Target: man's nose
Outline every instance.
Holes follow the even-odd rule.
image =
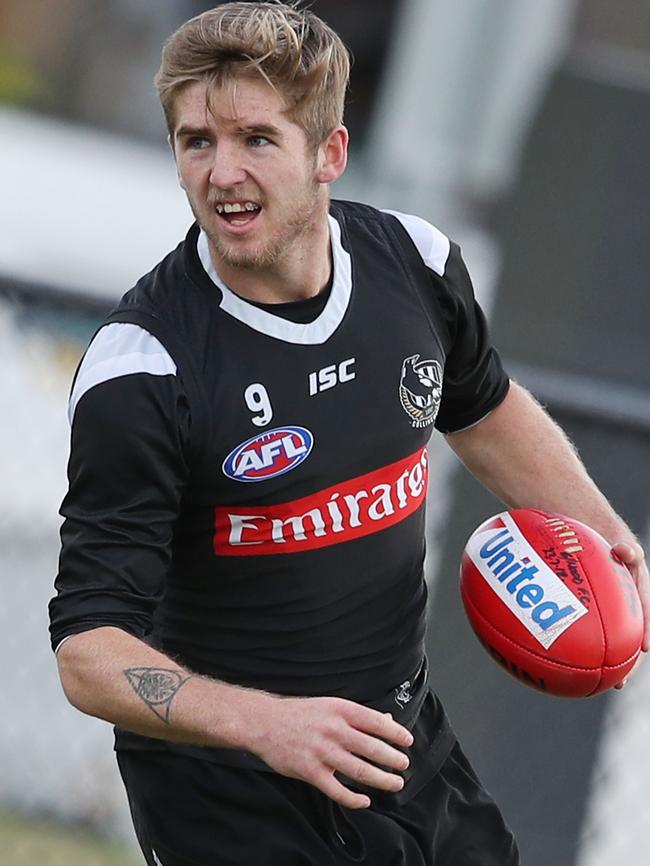
[[[209,180],[212,185],[223,189],[227,189],[243,182],[246,178],[246,172],[243,166],[239,149],[225,142],[220,142],[216,147]]]

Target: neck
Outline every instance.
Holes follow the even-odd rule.
[[[307,299],[318,294],[329,282],[332,266],[332,258],[326,205],[318,210],[300,237],[296,238],[279,260],[270,266],[256,269],[233,266],[224,261],[217,253],[212,242],[207,241],[213,265],[221,278],[231,290],[244,299],[262,303],[280,303]]]

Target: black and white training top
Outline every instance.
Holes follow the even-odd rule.
[[[419,664],[424,652],[426,590],[423,576],[427,442],[433,425],[445,433],[474,425],[503,400],[509,383],[489,338],[457,246],[424,220],[348,202],[332,202],[329,218],[333,259],[332,284],[316,304],[256,305],[239,298],[223,283],[211,264],[205,235],[194,225],[183,242],[128,292],[92,340],[77,372],[70,399],[72,434],[68,493],[63,503],[62,550],[51,614],[51,638],[55,649],[67,635],[101,626],[116,626],[155,645],[192,670],[231,682],[284,694],[340,696],[367,702],[406,678]]]

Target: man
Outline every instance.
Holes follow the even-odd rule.
[[[428,864],[502,866],[518,863],[517,848],[496,807],[474,776],[428,683],[423,650],[426,591],[423,579],[426,441],[434,423],[468,467],[507,503],[570,513],[604,533],[631,567],[648,611],[648,577],[639,545],[594,486],[562,433],[523,389],[509,382],[490,343],[457,247],[422,219],[329,200],[329,185],[345,171],[348,137],[341,122],[349,59],[340,39],[316,16],[278,3],[230,3],[187,22],[166,44],[157,81],[179,177],[197,220],[184,242],[128,293],[90,343],[71,393],[72,442],[58,591],[51,605],[52,638],[66,695],[77,708],[116,724],[116,747],[138,837],[149,866],[197,864]]]

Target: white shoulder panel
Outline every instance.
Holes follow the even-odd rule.
[[[127,323],[112,323],[102,327],[91,343],[81,363],[69,402],[68,417],[71,424],[77,404],[84,394],[97,385],[117,377],[138,373],[147,373],[153,375],[176,375],[176,365],[169,354],[159,340],[138,325]]]
[[[440,276],[443,277],[450,250],[450,241],[443,233],[434,226],[420,217],[391,210],[384,210],[383,212],[393,215],[402,223],[418,250],[426,266],[431,269]]]

